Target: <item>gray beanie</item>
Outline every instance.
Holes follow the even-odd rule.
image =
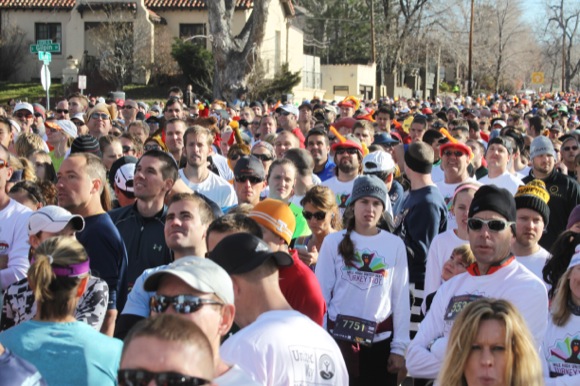
[[[372,197],[377,199],[381,201],[385,209],[386,205],[385,201],[387,197],[387,191],[386,186],[383,181],[376,176],[372,175],[362,175],[355,179],[353,186],[352,193],[350,199],[350,203],[353,204],[359,199],[365,197]]]
[[[532,159],[538,156],[545,154],[551,155],[555,158],[555,153],[553,145],[550,139],[544,136],[539,136],[534,138],[531,144],[530,149],[530,158]]]

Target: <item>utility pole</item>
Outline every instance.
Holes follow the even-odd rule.
[[[472,58],[473,40],[474,18],[474,0],[471,0],[471,6],[470,25],[469,38],[468,61],[468,95],[471,96],[473,92],[472,76]]]
[[[374,0],[370,0],[370,10],[371,10],[370,14],[371,34],[371,57],[372,63],[376,63],[376,55],[375,38],[374,17]]]

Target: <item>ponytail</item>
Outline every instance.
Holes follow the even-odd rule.
[[[344,226],[346,233],[341,241],[338,246],[338,252],[343,258],[344,263],[348,265],[353,261],[355,256],[354,251],[354,244],[351,238],[351,233],[354,229],[355,225],[354,206],[350,205],[345,211],[343,216]]]
[[[49,301],[53,300],[53,295],[49,288],[55,277],[51,267],[51,263],[52,257],[44,255],[36,254],[35,261],[29,268],[28,275],[35,299],[40,302]]]

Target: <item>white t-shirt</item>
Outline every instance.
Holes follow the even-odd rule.
[[[269,311],[262,314],[252,323],[242,329],[224,342],[220,349],[220,353],[223,360],[229,363],[235,363],[248,372],[259,384],[268,386],[291,385],[348,385],[348,374],[342,354],[336,342],[325,330],[306,316],[295,310],[283,310],[279,311]]]
[[[541,358],[544,362],[544,370],[550,371],[546,375],[546,385],[572,385],[576,386],[580,384],[580,359],[577,352],[573,352],[572,346],[577,347],[580,343],[580,316],[571,314],[567,323],[563,326],[556,326],[550,316],[542,347],[542,353]],[[561,375],[557,378],[547,378],[548,374],[556,374]]]
[[[506,189],[514,196],[517,191],[518,187],[525,184],[517,177],[506,171],[501,175],[497,177],[491,178],[487,175],[478,180],[481,184],[486,185],[494,185],[498,187]]]
[[[444,263],[449,259],[453,250],[457,247],[464,244],[469,244],[469,240],[463,240],[458,237],[453,229],[449,229],[435,236],[432,241],[427,255],[424,292],[426,296],[436,291],[443,282],[441,276]],[[424,314],[425,312],[426,302],[422,302],[422,307]]]
[[[336,199],[336,202],[340,209],[342,215],[350,202],[350,197],[352,193],[352,189],[356,178],[346,182],[339,181],[336,176],[326,180],[322,182],[322,185],[329,187],[333,192]]]
[[[355,259],[347,265],[337,249],[347,231],[344,230],[327,235],[321,247],[315,272],[320,284],[328,309],[327,313],[330,320],[335,321],[339,314],[357,317],[379,323],[393,316],[394,334],[390,349],[393,353],[404,355],[409,342],[410,315],[409,282],[406,249],[401,239],[385,231],[372,236],[364,236],[353,231],[350,236],[355,248]],[[374,341],[380,341],[388,338],[392,332],[375,334]]]
[[[447,349],[448,338],[456,316],[467,304],[482,297],[503,299],[511,302],[521,313],[538,347],[538,353],[546,330],[548,315],[548,299],[545,285],[536,276],[514,259],[510,263],[487,275],[475,276],[467,272],[456,276],[441,285],[434,298],[430,310],[421,324],[417,334],[409,346],[406,358],[406,364],[410,376],[418,378],[436,379],[441,368]]]
[[[227,158],[217,153],[212,153],[211,158],[213,163],[219,171],[221,177],[227,181],[234,180],[234,174],[227,162]]]
[[[443,197],[448,209],[448,216],[447,229],[453,229],[457,228],[457,225],[455,217],[451,210],[449,210],[451,206],[451,201],[455,192],[455,189],[461,184],[467,182],[476,182],[476,179],[470,177],[464,181],[457,183],[449,184],[442,180],[435,183],[440,192]]]
[[[223,209],[237,204],[237,196],[231,184],[223,178],[210,171],[207,178],[202,182],[198,184],[190,182],[184,173],[184,169],[179,169],[179,175],[186,185],[191,189],[206,196],[213,201],[223,210]]]
[[[260,386],[260,383],[253,380],[249,374],[237,365],[233,365],[227,372],[218,377],[213,380],[213,383],[219,386]]]
[[[444,180],[444,173],[440,162],[438,165],[434,165],[432,168],[431,176],[433,183],[437,183]]]
[[[515,256],[518,261],[527,268],[533,273],[541,280],[544,281],[542,271],[547,261],[551,254],[541,246],[537,252],[527,256]]]
[[[14,200],[10,199],[9,203],[4,209],[0,210],[0,255],[7,255],[8,259],[7,266],[8,267],[0,270],[0,281],[1,289],[4,290],[10,285],[26,277],[29,266],[28,254],[30,249],[28,231],[28,224],[29,216],[33,213],[30,209]]]

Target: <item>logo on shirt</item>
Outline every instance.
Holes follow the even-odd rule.
[[[355,251],[354,259],[346,263],[342,270],[342,278],[359,288],[365,290],[373,287],[382,285],[384,279],[387,275],[387,269],[389,268],[384,262],[384,258],[375,251],[364,249],[365,250]]]
[[[304,346],[290,346],[291,366],[289,369],[292,374],[293,384],[327,384],[327,382],[321,382],[320,377],[324,380],[330,380],[335,377],[336,371],[335,363],[328,351],[317,348]]]
[[[338,195],[337,193],[337,201],[339,208],[341,208],[343,209],[347,207],[349,202],[350,194],[342,194]]]
[[[318,365],[318,366],[320,370],[319,375],[325,380],[329,380],[333,378],[335,374],[336,370],[335,369],[335,365],[333,359],[328,355],[324,354],[319,358]]]
[[[549,350],[548,362],[550,368],[550,372],[559,375],[573,375],[580,374],[580,335],[569,336],[564,339],[557,341]]]

